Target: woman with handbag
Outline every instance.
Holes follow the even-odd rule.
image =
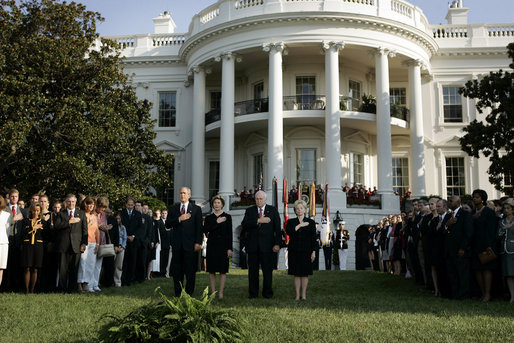
[[[504,216],[499,223],[499,237],[501,240],[500,246],[502,258],[502,274],[506,279],[511,298],[509,302],[514,303],[514,216],[513,212],[514,208],[514,200],[510,198],[503,203],[503,212]]]
[[[89,285],[89,291],[102,291],[99,287],[99,281],[103,262],[103,258],[106,254],[112,256],[114,255],[114,248],[111,249],[111,241],[107,242],[106,238],[109,230],[112,228],[112,225],[107,223],[107,215],[105,214],[105,210],[109,205],[109,200],[105,197],[98,197],[96,202],[96,206],[95,215],[97,220],[99,232],[99,247],[98,245],[94,268],[91,282]],[[109,245],[109,249],[112,250],[112,254],[104,251],[108,243]]]
[[[86,197],[81,204],[81,210],[84,211],[87,220],[88,236],[88,243],[84,251],[80,256],[80,262],[77,276],[78,288],[79,292],[85,293],[95,291],[90,285],[93,279],[93,274],[96,262],[96,256],[100,240],[97,218],[95,214],[95,200],[91,197]]]
[[[488,194],[483,190],[477,189],[472,192],[474,208],[472,213],[473,223],[473,235],[471,247],[472,251],[472,257],[471,266],[475,273],[476,279],[482,294],[481,301],[486,302],[490,301],[491,297],[492,278],[493,272],[497,267],[496,255],[495,251],[496,245],[496,216],[493,210],[486,206]],[[480,257],[480,255],[487,255],[491,257],[486,260]]]

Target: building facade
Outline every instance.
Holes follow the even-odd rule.
[[[506,45],[514,40],[514,25],[467,24],[468,9],[463,7],[462,1],[454,1],[448,10],[447,25],[430,25],[420,8],[401,0],[220,0],[192,17],[188,33],[174,33],[175,24],[169,12],[154,18],[155,34],[109,37],[122,44],[126,72],[132,75],[137,95],[154,103],[152,115],[156,122],[156,145],[174,156],[174,168],[169,172],[177,188],[159,191],[159,195],[169,202],[174,201],[180,185],[192,186],[192,198],[201,204],[217,193],[227,198],[227,207],[237,219],[244,211],[229,208],[235,190],[256,187],[262,175],[265,190],[270,192],[272,177],[279,179],[279,204],[283,177],[292,184],[305,183],[328,184],[331,214],[339,209],[351,232],[361,224],[374,224],[379,217],[399,211],[399,200],[395,193],[403,194],[410,188],[413,196],[467,194],[478,188],[486,190],[492,199],[502,196],[488,181],[488,160],[468,157],[460,148],[458,138],[463,135],[462,128],[475,119],[483,119],[474,108],[474,100],[462,97],[458,91],[467,81],[509,66]],[[346,183],[376,187],[382,203],[378,210],[348,207],[342,188]],[[349,258],[349,268],[355,261]]]

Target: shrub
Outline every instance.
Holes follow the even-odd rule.
[[[204,290],[201,300],[190,297],[183,289],[180,297],[167,298],[158,287],[155,291],[161,295],[162,303],[145,305],[123,317],[106,315],[113,320],[102,326],[99,337],[101,342],[138,342],[142,341],[163,342],[242,342],[247,340],[244,330],[244,322],[231,313],[211,306],[214,295],[208,295],[208,287]]]

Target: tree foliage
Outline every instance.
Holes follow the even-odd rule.
[[[50,0],[0,0],[0,147],[0,184],[2,188],[17,187],[23,195],[41,191],[53,197],[61,197],[69,192],[80,192],[86,194],[106,195],[115,202],[128,195],[140,196],[150,185],[159,187],[168,184],[167,171],[171,164],[171,158],[158,150],[153,142],[155,135],[150,114],[151,104],[146,100],[139,100],[131,86],[129,77],[124,73],[119,46],[116,42],[100,38],[96,31],[96,22],[102,20],[100,13],[88,11],[84,5],[73,2],[69,3]]]
[[[463,129],[466,134],[460,139],[461,149],[475,158],[479,158],[481,152],[491,163],[488,170],[489,180],[499,190],[508,191],[505,187],[505,175],[511,182],[514,171],[514,85],[513,72],[500,70],[496,72],[492,72],[480,80],[468,81],[464,87],[460,89],[460,93],[467,97],[476,99],[476,107],[479,113],[486,112],[485,121],[480,122],[475,120]],[[507,47],[509,57],[513,60],[509,67],[514,70],[514,43],[510,43]]]

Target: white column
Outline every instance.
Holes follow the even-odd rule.
[[[423,114],[422,109],[422,102],[421,79],[420,69],[421,65],[420,61],[408,61],[408,76],[410,99],[410,138],[411,152],[410,156],[411,174],[412,183],[410,187],[413,197],[426,196],[425,171],[424,144]]]
[[[234,119],[235,75],[235,57],[229,52],[216,57],[216,61],[222,61],[222,78],[221,101],[221,119],[220,142],[220,167],[219,194],[225,198],[226,209],[229,204],[229,196],[233,194],[234,190]]]
[[[377,109],[376,117],[377,135],[378,187],[377,186],[378,193],[382,195],[382,208],[385,209],[399,208],[399,202],[394,195],[392,177],[392,154],[391,131],[390,103],[389,86],[389,74],[388,55],[395,56],[390,51],[382,48],[378,48],[375,53],[376,67],[376,75]]]
[[[192,165],[192,198],[197,204],[203,202],[206,198],[206,191],[204,183],[205,175],[205,99],[205,89],[206,77],[204,69],[200,66],[196,66],[191,69],[194,74],[194,95],[193,110]]]
[[[346,207],[346,196],[342,191],[341,176],[342,172],[341,161],[340,109],[339,90],[339,50],[344,48],[344,42],[323,42],[323,48],[325,51],[325,67],[326,89],[325,130],[326,177],[327,182],[329,189],[329,209],[341,209]]]
[[[272,180],[274,176],[278,181],[277,199],[279,205],[282,201],[283,179],[283,87],[282,64],[282,54],[284,50],[284,43],[271,43],[263,45],[263,50],[269,53],[269,106],[268,129],[268,147],[267,170],[267,178],[264,182],[268,198],[271,202],[272,196]]]

